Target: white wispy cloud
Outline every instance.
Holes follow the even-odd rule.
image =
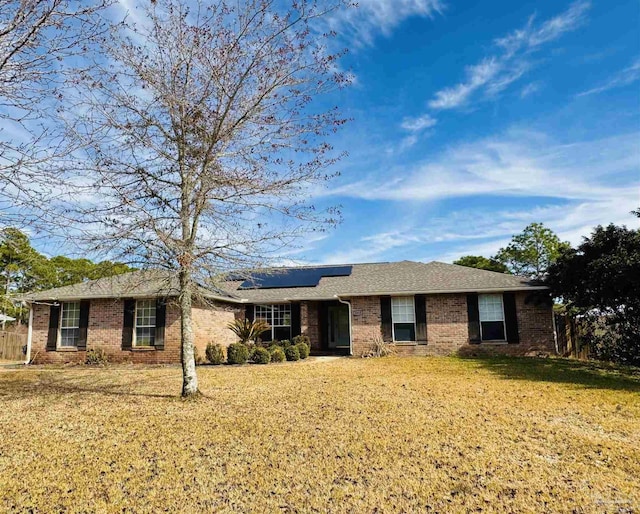
[[[381,34],[387,36],[399,25],[405,20],[411,17],[433,18],[443,13],[445,9],[445,3],[441,0],[359,0],[355,8],[339,10],[328,20],[330,27],[335,30],[342,36],[351,40],[357,46],[364,46],[372,44],[375,37]]]
[[[640,138],[640,132],[626,133],[599,139],[561,144],[545,134],[514,128],[503,134],[453,146],[414,166],[382,172],[332,190],[332,194],[349,198],[396,202],[403,210],[373,225],[373,230],[347,245],[349,249],[326,256],[322,261],[339,262],[410,259],[451,261],[464,254],[492,255],[528,224],[535,221],[543,222],[559,234],[561,238],[576,244],[598,224],[610,223],[636,225],[639,221],[628,213],[640,204],[640,149],[637,142]],[[466,202],[460,201],[458,210],[441,217],[424,213],[440,200],[487,197],[496,198],[491,202],[474,202],[475,208],[463,208]],[[501,206],[500,197],[527,197],[526,207],[508,209]]]
[[[618,190],[609,184],[605,177],[618,173],[638,174],[640,157],[637,143],[640,133],[636,132],[569,144],[559,144],[540,132],[513,129],[502,135],[455,145],[412,166],[398,169],[394,174],[393,187],[390,187],[389,175],[386,171],[380,175],[371,175],[356,182],[332,189],[333,195],[376,200],[418,201],[492,195],[553,197],[570,199],[591,198],[595,195],[609,195]]]
[[[526,49],[530,50],[558,38],[566,32],[574,30],[585,21],[586,14],[590,6],[590,2],[581,1],[573,3],[567,10],[560,14],[543,22],[539,25],[535,25],[536,15],[530,17],[525,27],[514,31],[506,36],[496,39],[495,43],[506,50],[508,56],[512,55],[521,50]]]
[[[640,80],[640,57],[638,57],[630,66],[618,72],[606,82],[599,86],[580,93],[576,96],[583,96],[595,94],[608,90],[629,85],[639,80]]]
[[[425,114],[421,116],[416,118],[404,118],[401,124],[401,128],[408,131],[413,132],[419,132],[425,129],[430,128],[436,125],[437,120],[428,114]]]
[[[525,98],[530,96],[538,92],[542,89],[543,85],[541,81],[536,81],[528,84],[523,87],[520,93],[520,98]]]
[[[487,97],[495,96],[527,73],[533,65],[527,57],[544,45],[558,38],[566,32],[574,30],[583,23],[590,6],[589,2],[578,2],[573,4],[564,12],[537,25],[533,15],[524,27],[494,41],[495,44],[501,51],[484,58],[479,63],[465,67],[465,80],[453,86],[447,87],[436,92],[428,104],[432,109],[440,110],[457,108],[468,104],[474,94],[482,93]]]

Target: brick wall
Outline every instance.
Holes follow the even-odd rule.
[[[301,334],[309,337],[311,349],[313,352],[322,350],[322,344],[320,339],[319,318],[319,302],[307,302],[303,301],[301,304]]]
[[[468,322],[466,294],[441,294],[437,295],[427,295],[426,305],[427,311],[427,354],[432,355],[447,355],[455,353],[460,347],[468,343]]]
[[[212,305],[202,305],[194,306],[192,310],[192,319],[197,351],[200,357],[205,358],[206,345],[211,342],[226,347],[230,344],[236,342],[236,335],[226,326],[238,316],[244,318],[244,305],[240,308],[230,305],[216,303]]]
[[[353,355],[359,356],[368,351],[371,343],[376,337],[381,337],[381,322],[380,299],[377,295],[373,297],[355,297],[350,299],[352,310],[352,325]]]
[[[537,305],[525,301],[529,293],[520,291],[516,296],[516,308],[520,344],[492,344],[483,343],[479,345],[465,345],[458,350],[458,354],[465,356],[498,355],[509,355],[513,356],[534,355],[541,353],[555,354],[555,346],[552,316],[552,307],[548,305]]]
[[[165,343],[164,350],[141,348],[129,350],[121,350],[124,302],[116,299],[99,299],[90,301],[89,320],[87,335],[87,349],[104,349],[110,362],[125,362],[151,364],[179,363],[181,358],[180,329],[180,318],[177,306],[169,303],[166,310]],[[37,363],[83,363],[86,358],[86,351],[65,350],[46,351],[49,320],[49,306],[37,304],[33,306],[33,330],[31,355]],[[217,304],[211,307],[195,306],[193,310],[193,319],[196,344],[202,357],[208,341],[219,336],[221,344],[232,342],[233,337],[229,338],[223,331],[227,321],[233,320],[234,312],[222,304]]]
[[[545,305],[526,304],[525,300],[529,293],[520,291],[516,296],[516,307],[520,340],[520,344],[509,344],[483,343],[479,345],[470,345],[468,339],[468,324],[466,294],[447,294],[427,295],[426,307],[427,321],[427,345],[404,343],[396,343],[396,352],[400,355],[449,355],[457,353],[463,355],[497,354],[512,355],[522,355],[540,352],[554,353],[554,341],[551,306]],[[360,297],[351,299],[352,309],[353,354],[357,356],[367,352],[374,337],[380,335],[381,322],[379,297]]]

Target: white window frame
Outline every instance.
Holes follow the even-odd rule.
[[[416,332],[415,304],[415,296],[400,296],[391,298],[392,330],[392,341],[402,343],[415,342]],[[400,320],[396,321],[394,311],[394,301],[398,301],[401,300],[410,300],[411,321],[406,321]],[[414,341],[397,341],[395,334],[395,323],[404,324],[408,324],[413,323],[414,327]],[[407,307],[406,303],[403,307]]]
[[[262,319],[269,324],[271,333],[271,341],[275,340],[275,328],[287,328],[291,329],[291,303],[278,303],[276,304],[258,304],[254,305],[254,320]],[[285,307],[284,314],[284,319],[288,313],[289,324],[274,324],[274,315],[276,307],[281,308]],[[258,309],[268,311],[269,315],[269,319],[265,319],[262,315],[258,316]]]
[[[479,294],[478,297],[479,326],[480,326],[480,340],[483,342],[504,342],[506,339],[506,323],[504,309],[504,302],[502,293],[498,293],[496,294]],[[486,299],[489,298],[498,298],[500,303],[501,309],[501,319],[492,319],[499,316],[490,316],[486,319],[483,319],[483,310],[481,306],[482,299]],[[502,322],[503,326],[503,333],[505,337],[502,339],[484,339],[482,327],[482,322],[498,322],[498,321]]]
[[[77,348],[78,345],[80,324],[80,315],[81,301],[73,301],[69,302],[60,302],[60,311],[58,328],[57,347],[59,349],[70,349]],[[71,304],[77,305],[77,310],[78,314],[77,321],[77,326],[70,326],[64,327],[62,326],[64,317],[65,307]],[[62,345],[62,330],[78,330],[74,345]]]
[[[135,301],[134,319],[132,341],[132,346],[135,347],[137,346],[141,348],[153,348],[155,344],[157,332],[157,307],[156,300],[151,298],[147,298],[145,299],[139,299]],[[143,302],[149,302],[153,303],[154,307],[154,319],[155,323],[152,325],[138,325],[138,316],[139,304]],[[138,346],[137,341],[138,338],[137,333],[137,328],[154,328],[153,344],[146,344]]]

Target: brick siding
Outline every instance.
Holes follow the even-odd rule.
[[[518,292],[516,296],[516,309],[520,340],[520,344],[497,344],[493,343],[469,344],[466,294],[446,294],[426,295],[427,344],[400,343],[395,345],[398,355],[448,355],[457,353],[463,355],[500,354],[517,355],[554,352],[554,341],[551,306],[525,302],[528,292]],[[180,320],[177,306],[170,303],[167,307],[164,350],[146,349],[121,350],[124,301],[112,299],[91,300],[87,341],[87,350],[94,348],[104,349],[110,361],[152,364],[180,363]],[[235,337],[226,325],[235,318],[244,318],[244,307],[216,303],[212,305],[194,305],[192,316],[196,346],[199,356],[204,357],[207,343],[213,342],[226,346],[235,341]],[[368,351],[373,340],[381,335],[380,297],[351,297],[353,354],[359,356]],[[86,351],[45,351],[49,319],[49,305],[33,305],[33,334],[31,355],[37,363],[54,363],[85,362]],[[301,302],[301,331],[310,338],[312,351],[321,350],[319,322],[319,302]]]
[[[397,355],[444,355],[459,354],[463,355],[484,354],[524,355],[539,352],[554,353],[554,338],[552,320],[552,308],[548,305],[537,305],[525,302],[528,292],[517,292],[516,297],[516,310],[520,340],[520,344],[510,344],[482,343],[478,345],[469,344],[466,294],[447,294],[427,295],[426,305],[427,329],[427,344],[399,343],[395,345]],[[351,297],[352,311],[353,354],[359,356],[368,351],[374,337],[380,336],[381,330],[380,297]]]
[[[148,364],[180,363],[181,358],[180,327],[179,309],[175,304],[169,303],[166,310],[165,343],[163,351],[152,348],[134,348],[130,350],[121,350],[124,312],[124,301],[116,299],[93,299],[90,303],[87,337],[87,350],[100,349],[105,350],[109,362],[126,362]],[[220,304],[209,306],[194,306],[192,313],[195,339],[199,354],[203,357],[207,343],[213,340],[225,346],[234,341],[233,334],[226,328],[226,324],[234,318],[234,308]],[[36,303],[33,307],[33,328],[31,356],[36,363],[83,363],[86,358],[86,351],[66,350],[46,351],[46,344],[48,333],[50,306]]]
[[[319,316],[319,302],[301,302],[301,334],[309,337],[310,343],[311,351],[317,352],[322,350],[322,345],[320,339]]]

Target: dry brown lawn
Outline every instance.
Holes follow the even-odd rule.
[[[506,359],[387,358],[367,360],[349,359],[235,367],[199,367],[202,399],[184,402],[176,394],[180,388],[180,368],[37,368],[0,371],[0,511],[7,512],[280,512],[640,512],[640,377],[635,373],[562,360]]]

